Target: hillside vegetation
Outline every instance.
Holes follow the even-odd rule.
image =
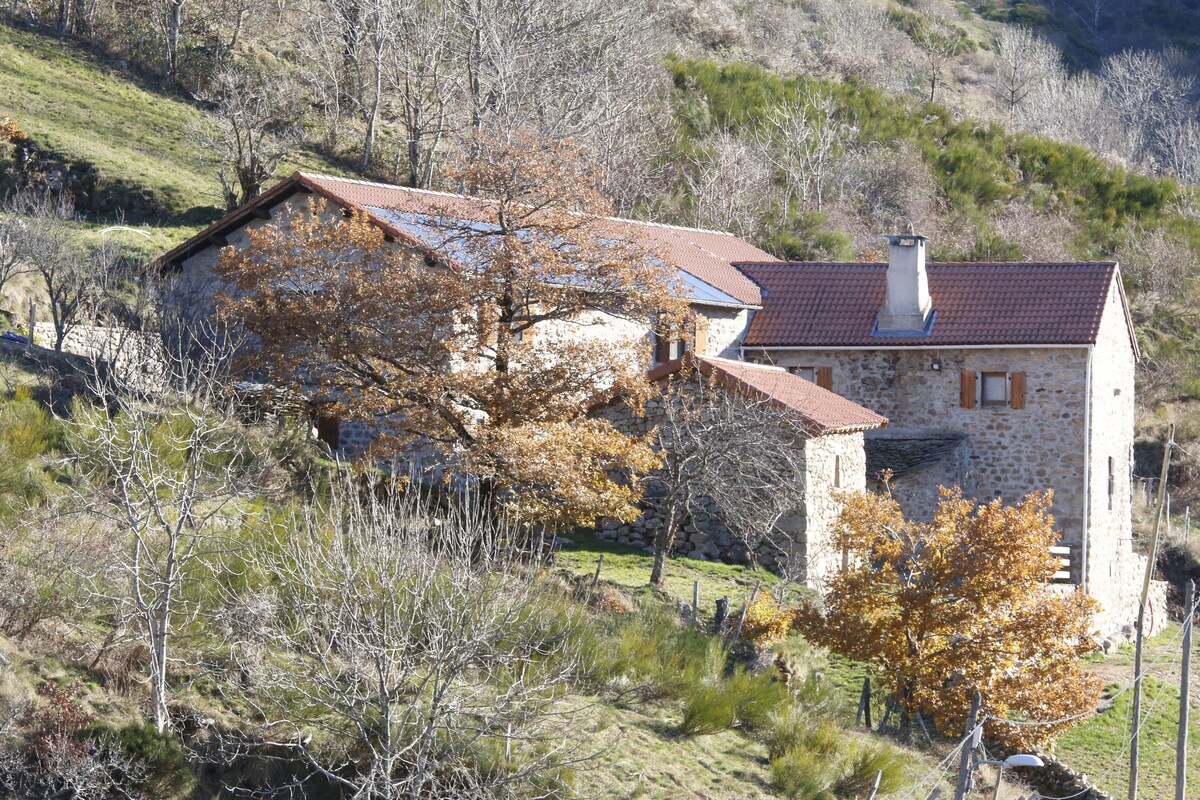
[[[165,90],[115,58],[93,52],[82,44],[0,24],[0,117],[12,117],[30,137],[45,168],[66,167],[67,181],[86,191],[96,221],[121,219],[161,230],[157,244],[171,246],[221,214],[221,197],[212,165],[191,131],[214,123],[206,112],[174,91]],[[335,174],[342,172],[334,163],[303,149],[278,169],[281,175],[300,168]]]

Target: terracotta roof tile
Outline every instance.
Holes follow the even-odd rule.
[[[810,434],[817,435],[868,430],[887,426],[888,419],[876,413],[779,367],[705,356],[698,356],[688,353],[681,357],[652,369],[648,376],[651,381],[661,380],[693,365],[698,365],[701,373],[725,385],[744,392],[753,397],[768,400],[798,416]]]
[[[774,263],[740,264],[740,268],[764,289],[764,308],[755,314],[744,341],[745,346],[844,346],[1082,344],[1095,342],[1101,318],[1117,266],[1113,262],[1092,262],[1060,264],[927,263],[929,286],[935,317],[928,337],[901,337],[873,335],[876,317],[884,301],[886,264]]]
[[[611,218],[624,232],[641,237],[649,244],[659,247],[674,266],[729,295],[737,302],[757,306],[761,299],[759,287],[731,264],[735,261],[775,261],[770,255],[730,234],[616,218]],[[304,173],[297,173],[302,182],[332,200],[366,209],[378,209],[414,213],[428,212],[433,208],[453,211],[464,219],[472,220],[489,201],[456,195]]]

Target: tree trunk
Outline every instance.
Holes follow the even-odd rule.
[[[668,514],[668,518],[663,526],[659,528],[655,538],[655,556],[650,579],[650,584],[661,588],[664,583],[665,564],[676,534],[677,522],[677,514],[673,508]]]
[[[178,83],[178,52],[184,0],[171,0],[166,23],[166,70],[169,83]]]

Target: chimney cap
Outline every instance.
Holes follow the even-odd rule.
[[[890,245],[910,246],[919,243],[924,243],[929,241],[928,237],[912,233],[905,233],[903,234],[890,234],[885,237],[888,241]]]

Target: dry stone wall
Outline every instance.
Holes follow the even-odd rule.
[[[840,490],[862,490],[866,485],[865,462],[862,432],[814,436],[796,442],[802,448],[805,473],[803,496],[798,497],[794,511],[780,520],[778,532],[772,539],[757,542],[751,551],[744,540],[726,525],[716,504],[709,501],[702,510],[688,518],[682,526],[673,549],[674,554],[704,560],[718,560],[746,564],[752,558],[769,569],[790,571],[797,579],[815,584],[840,566],[841,558],[830,542],[833,525],[840,507],[835,494]],[[655,536],[666,521],[652,494],[645,499],[643,513],[634,521],[607,520],[601,523],[598,531],[602,537],[622,543],[652,548]],[[661,416],[664,398],[658,397],[647,401],[644,415],[639,415],[623,402],[616,402],[596,411],[598,415],[611,421],[622,432],[632,435],[645,435]]]

